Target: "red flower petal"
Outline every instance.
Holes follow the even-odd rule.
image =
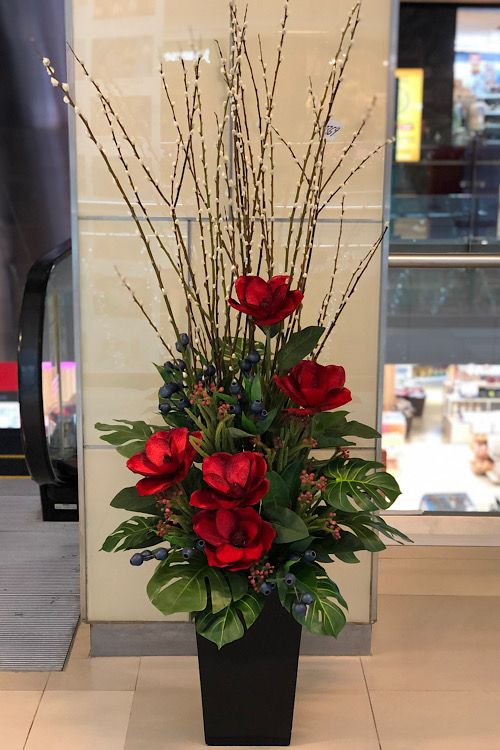
[[[231,536],[238,528],[238,518],[234,510],[222,509],[216,512],[215,522],[217,530],[223,539],[229,540]]]
[[[157,478],[153,477],[144,478],[138,481],[136,485],[137,492],[141,496],[151,495],[166,489],[174,483],[167,480],[162,476],[158,476]]]
[[[217,548],[216,552],[216,556],[219,562],[223,565],[229,564],[241,560],[244,555],[244,549],[235,547],[229,544],[225,544]]]

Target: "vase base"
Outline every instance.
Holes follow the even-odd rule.
[[[208,746],[239,746],[243,747],[274,746],[290,746],[290,737],[286,738],[266,737],[259,736],[258,738],[253,738],[229,737],[221,738],[205,737],[205,744]]]

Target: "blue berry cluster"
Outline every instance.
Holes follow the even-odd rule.
[[[130,559],[130,564],[134,566],[139,566],[143,564],[143,562],[155,559],[160,561],[165,559],[168,555],[168,550],[165,548],[158,548],[153,551],[147,549],[142,551],[143,552],[134,553]]]

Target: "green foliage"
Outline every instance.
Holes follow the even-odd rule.
[[[196,616],[195,620],[197,632],[204,637],[216,644],[218,648],[243,637],[247,629],[255,622],[263,607],[263,600],[254,593],[248,593],[222,610],[217,613],[213,613],[208,610]]]
[[[140,496],[137,491],[136,486],[121,489],[109,504],[113,507],[130,511],[143,513],[156,516],[162,516],[162,511],[158,504],[154,495]]]
[[[250,394],[250,398],[252,401],[257,400],[262,400],[262,390],[261,381],[259,376],[255,376],[251,383]]]
[[[311,543],[311,547],[317,552],[317,562],[329,562],[332,556],[336,557],[344,563],[358,563],[359,560],[354,553],[365,549],[363,543],[352,533],[343,528],[340,539],[336,539],[330,535],[315,540]]]
[[[244,573],[240,573],[228,571],[225,571],[225,575],[232,593],[233,601],[236,601],[242,598],[248,591],[248,579]]]
[[[279,351],[276,356],[277,368],[278,373],[284,373],[288,371],[300,361],[310,354],[317,344],[324,331],[324,327],[318,326],[309,326],[291,335],[288,341]]]
[[[107,552],[134,549],[143,549],[147,547],[161,542],[162,538],[157,535],[156,530],[157,518],[153,517],[135,516],[120,524],[115,531],[106,538],[101,549]]]
[[[400,494],[400,490],[395,478],[385,471],[378,471],[384,466],[380,463],[356,458],[347,461],[341,457],[337,457],[328,464],[324,471],[328,480],[325,495],[327,503],[332,507],[347,513],[356,513],[360,511],[369,511],[384,510],[391,506]]]
[[[190,469],[186,477],[181,483],[187,498],[189,499],[192,493],[201,487],[202,483],[202,471],[197,467],[193,465]]]
[[[143,421],[131,421],[122,419],[120,420],[114,420],[117,424],[112,424],[96,423],[95,428],[100,431],[109,433],[106,435],[101,435],[101,439],[115,447],[119,454],[129,459],[134,454],[143,450],[147,440],[154,432],[163,429],[160,427],[152,426]]]
[[[147,591],[150,601],[165,615],[181,612],[198,612],[206,609],[210,593],[211,608],[214,613],[219,612],[230,604],[232,599],[231,590],[222,571],[207,565],[205,556],[200,554],[188,561],[184,560],[179,552],[173,552],[157,568],[147,586]]]
[[[180,528],[172,527],[168,531],[163,538],[167,541],[174,547],[180,548],[193,546],[195,539],[194,534],[188,532]]]
[[[372,428],[359,422],[353,420],[349,421],[346,419],[347,411],[336,411],[332,412],[324,412],[314,415],[312,418],[311,436],[318,442],[317,448],[325,448],[346,446],[355,444],[345,439],[345,436],[353,436],[368,439],[380,437],[380,434]]]
[[[300,623],[313,633],[337,637],[344,626],[346,621],[344,612],[342,608],[347,609],[347,604],[340,594],[338,587],[328,576],[323,568],[316,563],[310,564],[299,562],[290,567],[297,580],[295,586],[290,587],[285,584],[283,575],[278,575],[277,585],[281,603],[294,617]],[[297,616],[293,611],[293,605],[297,598],[297,594],[310,593],[313,597],[313,603],[309,605],[304,617]]]
[[[270,483],[269,491],[263,499],[263,504],[266,508],[269,505],[288,507],[289,503],[289,494],[288,487],[284,479],[277,472],[269,471],[266,475]]]
[[[263,508],[263,515],[271,522],[277,533],[274,543],[281,544],[289,543],[309,537],[309,532],[304,522],[300,516],[288,508],[270,503]]]
[[[363,544],[364,548],[371,551],[379,551],[385,548],[385,546],[376,533],[381,534],[399,543],[412,543],[411,539],[395,528],[387,524],[385,520],[377,515],[362,512],[355,514],[339,514],[337,520],[344,526],[348,526]]]
[[[256,434],[261,435],[265,433],[271,426],[278,413],[278,408],[274,408],[270,410],[265,418],[256,422],[255,423]]]
[[[302,458],[294,461],[287,465],[281,473],[281,475],[288,488],[289,496],[292,500],[296,499],[300,490],[300,474],[304,467],[304,459]]]

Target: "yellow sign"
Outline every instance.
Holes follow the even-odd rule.
[[[395,158],[397,162],[412,162],[420,160],[421,144],[423,97],[423,68],[400,68],[395,71],[398,82],[397,120]]]

